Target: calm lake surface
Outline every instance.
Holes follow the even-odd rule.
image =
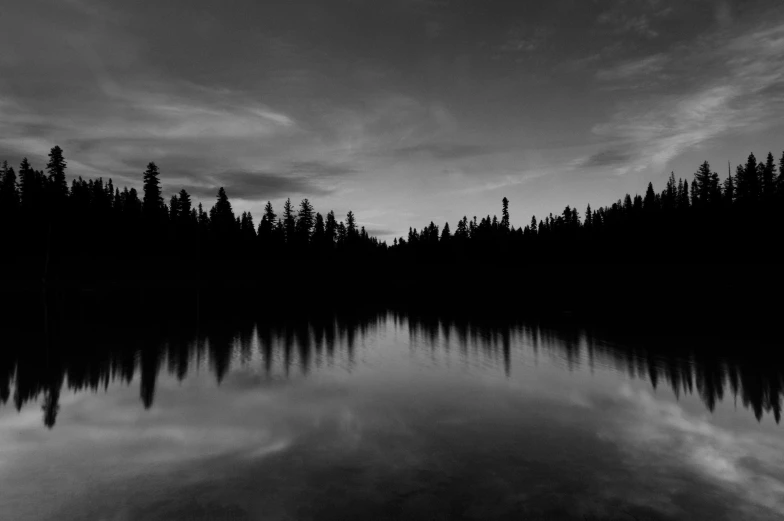
[[[0,518],[13,520],[479,519],[756,520],[784,518],[784,429],[778,424],[783,383],[781,365],[749,356],[747,346],[737,346],[745,358],[711,356],[709,339],[650,340],[617,340],[575,327],[561,328],[523,322],[493,324],[421,319],[389,312],[350,319],[333,316],[305,321],[223,322],[150,332],[130,323],[125,330],[96,329],[25,347],[23,336],[2,351],[0,380]]]

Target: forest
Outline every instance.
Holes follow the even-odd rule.
[[[161,172],[151,161],[141,176],[142,190],[115,187],[112,180],[73,178],[69,186],[66,179],[67,163],[62,148],[54,146],[44,170],[36,170],[25,157],[16,171],[4,161],[0,175],[0,236],[6,252],[3,258],[5,279],[53,281],[57,280],[168,279],[267,278],[272,263],[284,271],[299,266],[291,276],[312,277],[312,271],[299,265],[314,262],[321,266],[350,266],[365,273],[392,272],[419,273],[429,265],[460,267],[482,265],[522,266],[676,263],[780,263],[784,218],[784,153],[777,165],[772,152],[761,162],[752,154],[722,180],[706,160],[688,180],[671,175],[660,192],[650,182],[642,194],[628,195],[607,206],[589,206],[582,212],[568,205],[559,215],[533,216],[520,226],[513,225],[507,197],[501,201],[501,216],[464,217],[452,226],[432,222],[387,244],[368,234],[351,211],[340,221],[333,212],[318,213],[307,198],[295,205],[289,198],[279,211],[269,201],[257,225],[251,213],[234,214],[228,193],[221,186],[210,209],[195,204],[184,188],[164,201]]]

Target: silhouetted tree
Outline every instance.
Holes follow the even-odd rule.
[[[283,213],[283,224],[285,235],[285,241],[288,243],[293,243],[295,239],[296,229],[296,221],[293,207],[289,197],[284,204]]]
[[[158,168],[153,161],[147,164],[147,168],[143,174],[143,190],[144,194],[142,202],[142,210],[144,214],[148,219],[153,220],[157,219],[160,215],[163,204],[163,200],[161,194],[159,174]]]
[[[301,201],[297,216],[296,231],[300,244],[306,244],[309,242],[311,233],[314,225],[314,212],[313,207],[307,198],[306,198]]]
[[[68,189],[66,181],[65,172],[67,164],[64,158],[62,149],[57,145],[50,150],[49,156],[49,160],[46,166],[49,177],[48,182],[49,189],[55,201],[64,201],[68,194]]]

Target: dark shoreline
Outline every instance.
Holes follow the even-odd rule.
[[[0,323],[40,325],[44,304],[50,319],[99,321],[132,320],[183,320],[187,322],[211,316],[267,316],[297,314],[304,316],[329,310],[355,311],[388,309],[435,316],[501,321],[522,317],[589,324],[608,329],[656,334],[684,334],[746,336],[778,338],[784,311],[784,280],[779,274],[784,266],[777,264],[735,265],[728,264],[702,265],[556,265],[425,265],[382,270],[334,265],[287,264],[276,267],[264,266],[257,268],[258,277],[232,277],[231,265],[220,266],[226,278],[192,278],[186,269],[177,278],[154,277],[114,278],[65,278],[45,283],[33,279],[0,281]],[[741,284],[727,274],[740,268],[748,275]]]

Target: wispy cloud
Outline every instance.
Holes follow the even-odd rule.
[[[628,163],[633,156],[630,152],[618,149],[606,149],[596,153],[583,160],[578,161],[577,165],[581,167],[599,167],[614,166]]]
[[[444,160],[457,159],[489,154],[497,151],[490,147],[474,144],[442,143],[422,143],[420,144],[397,148],[392,151],[392,154],[397,157],[402,157],[420,155],[424,155]]]
[[[747,131],[775,123],[776,107],[780,107],[784,99],[784,34],[784,24],[755,30],[726,40],[724,45],[711,49],[704,44],[695,46],[700,55],[683,48],[676,49],[667,56],[659,55],[630,64],[621,64],[610,72],[602,72],[601,79],[623,79],[668,70],[665,64],[682,67],[690,63],[722,63],[721,67],[712,69],[691,86],[685,82],[683,93],[651,95],[647,98],[619,102],[610,120],[593,126],[593,133],[609,140],[626,143],[631,156],[641,159],[634,164],[619,164],[616,173],[621,174],[650,167],[661,169],[670,161],[684,151],[731,131],[736,132],[740,129]],[[594,158],[612,157],[612,150],[600,151]],[[590,157],[584,161],[587,165],[592,162]]]
[[[669,59],[667,55],[662,53],[635,60],[627,61],[617,64],[609,68],[600,69],[596,74],[596,78],[601,81],[610,82],[622,82],[630,80],[638,80],[642,78],[650,79],[650,76],[657,73],[661,73]]]
[[[600,14],[597,20],[599,24],[609,25],[618,33],[633,33],[646,38],[655,38],[659,36],[659,32],[654,27],[656,21],[669,15],[673,9],[669,7],[661,7],[658,1],[651,0],[633,3],[625,2],[619,2],[612,8]],[[637,12],[631,11],[635,7]]]

